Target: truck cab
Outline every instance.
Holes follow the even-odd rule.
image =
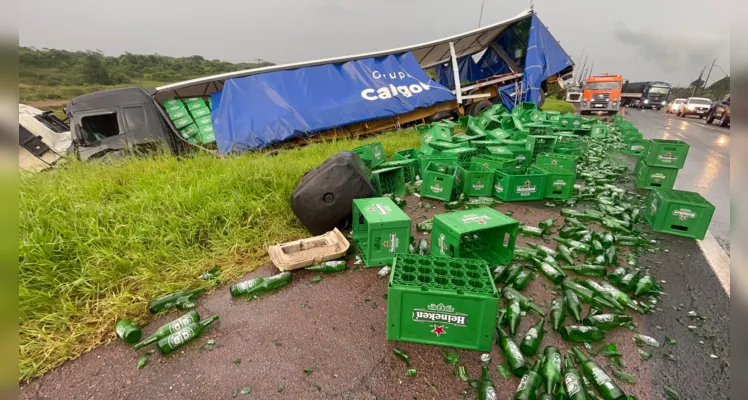
[[[620,108],[621,93],[623,78],[621,75],[613,75],[606,74],[599,76],[592,76],[587,79],[584,85],[580,109],[580,114],[585,115],[593,113],[604,113],[612,115],[617,114]]]

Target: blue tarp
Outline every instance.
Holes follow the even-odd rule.
[[[472,55],[465,56],[458,58],[458,63],[460,78],[460,82],[473,82],[493,76],[512,72],[506,64],[492,48],[488,47],[476,63]],[[450,88],[455,88],[454,75],[451,63],[445,63],[434,66],[437,81],[441,84]],[[517,40],[512,34],[510,28],[501,33],[495,41],[500,47],[510,52]]]
[[[212,114],[214,131],[218,148],[221,153],[265,147],[316,132],[360,122],[399,115],[424,107],[455,99],[454,95],[445,87],[429,79],[411,53],[302,68],[294,70],[270,72],[226,81],[222,90],[211,95],[214,106]]]
[[[524,92],[522,101],[537,103],[540,97],[541,83],[549,77],[558,73],[568,66],[572,65],[572,61],[538,18],[533,14],[531,23],[524,69]]]

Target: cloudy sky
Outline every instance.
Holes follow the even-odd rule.
[[[75,50],[100,50],[109,55],[117,55],[123,52],[160,54],[174,56],[200,55],[207,58],[234,61],[249,61],[260,58],[278,63],[315,59],[384,49],[436,39],[477,27],[482,0],[201,0],[132,0],[115,2],[96,0],[28,0],[18,3],[20,45]],[[730,61],[729,0],[633,0],[615,1],[535,0],[537,14],[581,68],[581,53],[588,55],[588,65],[594,62],[594,73],[619,73],[631,80],[662,80],[685,85],[697,77],[704,65],[716,58],[718,66],[729,74]],[[483,25],[515,16],[529,6],[529,0],[484,0]],[[725,75],[715,67],[710,82],[721,78]]]

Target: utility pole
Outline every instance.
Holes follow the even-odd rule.
[[[712,70],[713,69],[716,62],[716,57],[713,61],[703,85],[703,87],[701,91],[701,94],[703,94],[705,89],[706,89]]]
[[[594,68],[594,62],[593,62],[589,70],[588,75],[588,79],[590,75],[591,76],[592,76],[592,72]]]
[[[485,0],[483,0],[481,4],[481,6],[479,18],[478,28],[480,28],[482,20],[482,16],[484,8]],[[532,7],[532,2],[531,4],[531,9]]]
[[[706,64],[703,69],[701,71],[699,75],[699,76],[696,81],[700,81],[706,68]],[[698,86],[699,85],[695,85],[693,89],[690,97],[693,97]]]
[[[586,66],[587,58],[586,56],[585,56],[583,64],[581,71],[582,72],[580,76],[577,78],[579,78],[578,80],[579,82],[583,82],[584,80],[584,74]]]

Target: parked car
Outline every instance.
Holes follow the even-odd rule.
[[[687,99],[679,98],[678,98],[669,103],[666,107],[666,113],[677,113],[683,103],[685,103]]]
[[[690,97],[682,104],[677,113],[678,116],[686,117],[690,115],[698,115],[700,119],[706,116],[711,106],[712,102],[711,100],[707,98]]]
[[[706,121],[709,125],[717,118],[719,126],[723,127],[727,127],[730,123],[730,117],[731,113],[730,104],[730,94],[728,94],[720,100],[713,103],[708,112],[706,117]]]

